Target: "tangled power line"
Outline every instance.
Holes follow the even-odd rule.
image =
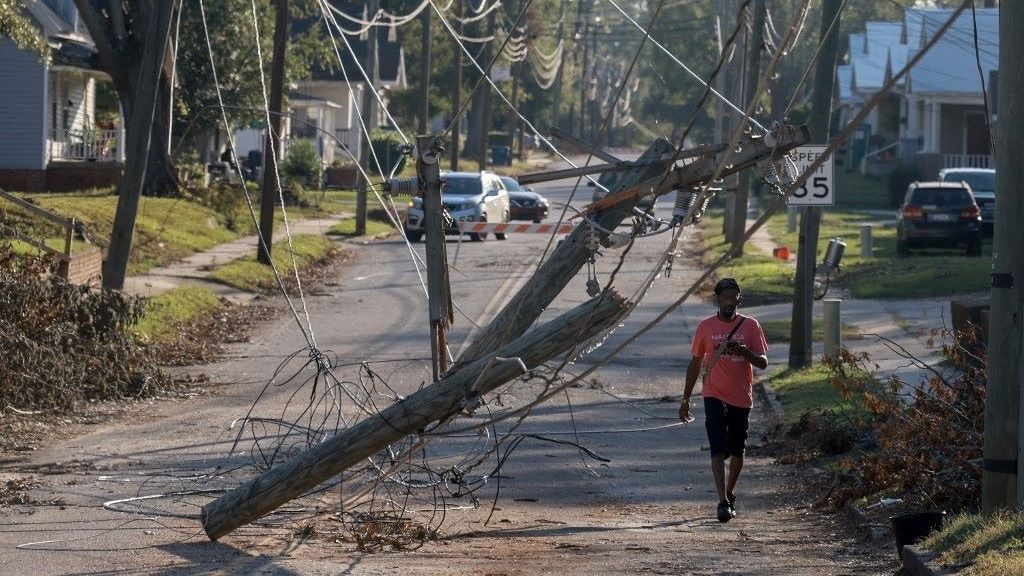
[[[485,397],[466,404],[461,415],[407,437],[315,489],[302,504],[283,508],[259,522],[261,529],[295,529],[315,518],[327,516],[347,531],[352,541],[369,548],[398,541],[419,542],[440,530],[448,512],[466,506],[480,506],[480,490],[495,482],[494,503],[500,494],[501,469],[524,442],[547,442],[576,448],[584,464],[607,459],[585,445],[580,437],[593,434],[631,434],[666,430],[681,425],[672,418],[657,416],[597,386],[600,391],[652,418],[674,421],[646,427],[580,431],[575,428],[538,433],[519,431],[535,406],[563,394],[572,415],[568,387],[584,382],[625,348],[668,316],[728,257],[727,253],[679,298],[648,323],[578,374],[573,372],[572,362],[597,350],[611,332],[579,345],[562,359],[531,370]],[[319,444],[362,419],[376,417],[384,407],[400,402],[412,379],[422,373],[423,358],[350,361],[317,346],[312,321],[301,287],[285,218],[293,269],[299,289],[299,302],[292,302],[276,266],[273,270],[290,311],[307,344],[282,360],[257,395],[247,413],[232,422],[220,440],[230,447],[204,470],[188,475],[154,474],[141,483],[136,496],[104,503],[106,509],[141,515],[130,521],[165,525],[168,518],[196,519],[202,502],[236,484],[233,475],[258,473]],[[746,122],[767,131],[750,116],[755,97],[744,111],[711,87],[742,27],[740,17],[707,82],[677,59],[672,60],[702,84],[703,92],[676,147],[674,167],[701,108],[710,96],[718,98],[743,115],[718,162],[715,175],[700,190],[690,191],[678,225],[654,224],[651,214],[637,214],[627,233],[605,231],[621,238],[621,252],[604,290],[609,290],[636,239],[671,231],[667,246],[631,298],[635,307],[672,261],[687,224],[695,222],[713,191],[709,185],[725,170]],[[409,15],[393,15],[380,11],[370,20],[357,20],[318,0],[336,58],[342,62],[342,48],[353,54],[347,37],[357,32],[342,28],[336,16],[360,26],[400,26],[428,8],[433,10],[481,76],[480,89],[485,83],[550,151],[575,167],[501,92],[486,70],[475,59],[445,15],[447,8],[426,0]],[[667,54],[667,50],[612,0],[608,0],[644,37],[630,66],[617,84],[617,95],[608,94],[602,130],[609,129],[612,108],[628,93],[629,77],[647,40]],[[766,89],[779,61],[798,40],[810,1],[806,0],[779,42],[755,93]],[[370,187],[395,229],[402,231],[397,208],[383,187],[383,178]],[[562,42],[548,54],[533,52],[542,68],[549,71],[563,58]],[[410,259],[423,286],[423,260],[406,238]],[[79,540],[71,539],[26,543],[24,547],[53,549]],[[225,131],[231,133],[215,68],[213,75]],[[781,195],[791,194],[807,176],[791,174]],[[478,19],[499,8],[499,2],[470,7]],[[202,1],[199,1],[212,68],[214,61]],[[345,66],[341,67],[353,107],[357,104]],[[383,107],[384,102],[360,66],[362,78]],[[244,185],[242,191],[258,229],[258,218]],[[202,533],[171,526],[187,540]],[[258,14],[252,2],[253,25],[259,48]],[[373,155],[378,174],[393,174]],[[535,266],[539,267],[556,237],[552,236]],[[501,43],[525,46],[506,33]],[[391,114],[387,115],[404,140],[409,140]],[[748,238],[768,217],[770,210],[747,233]],[[359,117],[359,128],[369,140],[367,123]],[[568,203],[558,219],[564,221],[570,209]],[[581,213],[594,226],[597,222]]]

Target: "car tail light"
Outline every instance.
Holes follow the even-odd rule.
[[[923,211],[921,207],[915,206],[906,206],[902,208],[902,217],[907,220],[918,220],[923,218]]]
[[[980,212],[978,206],[973,205],[960,211],[960,218],[966,220],[977,220],[980,216]]]

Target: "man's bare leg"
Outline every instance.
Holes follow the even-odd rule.
[[[728,488],[725,494],[734,494],[734,490],[741,472],[743,466],[744,458],[742,455],[738,456],[734,455],[730,457],[729,469]]]
[[[720,453],[712,456],[712,470],[716,488],[719,498],[719,502],[726,502],[725,471],[725,467],[724,462],[725,458],[724,454]],[[735,481],[732,478],[732,465],[730,465],[730,485],[734,485]]]

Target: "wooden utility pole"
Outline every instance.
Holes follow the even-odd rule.
[[[421,13],[421,40],[420,57],[421,61],[420,70],[420,107],[419,134],[427,134],[429,130],[429,117],[430,113],[429,100],[429,88],[431,73],[431,11],[428,7]]]
[[[489,84],[485,84],[480,87],[477,96],[480,109],[480,119],[478,149],[478,158],[481,171],[487,167],[489,146],[489,131],[491,119],[491,107],[492,99],[491,88]],[[492,11],[487,18],[485,37],[492,37],[495,33],[495,23],[496,11]],[[484,49],[484,61],[490,64],[493,57],[493,46],[489,42]]]
[[[135,79],[135,93],[127,137],[125,173],[119,191],[118,203],[102,279],[104,288],[120,290],[123,286],[132,245],[135,221],[147,167],[154,119],[162,70],[169,36],[173,2],[154,2],[150,28],[146,36],[138,75]]]
[[[725,42],[722,31],[722,19],[726,13],[725,6],[725,0],[716,0],[716,22],[715,26],[717,47],[720,61],[722,61],[722,69],[715,79],[715,89],[720,95],[725,93],[725,83],[726,77],[724,65],[725,56],[724,51]],[[715,120],[714,129],[715,131],[714,142],[720,142],[724,141],[724,136],[725,124],[724,120],[725,108],[721,98],[717,97],[714,99],[715,105]],[[675,144],[680,145],[677,141]]]
[[[999,56],[998,111],[996,137],[997,188],[1005,193],[997,195],[994,230],[987,360],[988,377],[985,410],[982,486],[982,510],[987,513],[998,509],[1024,506],[1024,475],[1020,475],[1022,425],[1020,408],[1024,393],[1022,364],[1024,360],[1024,251],[1024,228],[1020,224],[1024,214],[1024,197],[1019,193],[1024,187],[1024,133],[1020,130],[1024,121],[1024,70],[1019,66],[1024,57],[1024,2],[1004,2],[1001,7],[999,18],[1000,37]]]
[[[509,151],[508,162],[511,163],[512,157],[516,147],[515,138],[515,134],[518,118],[516,114],[518,94],[518,76],[517,72],[521,70],[520,63],[514,61],[510,66],[510,72],[512,84],[511,95],[511,100],[512,105],[509,109],[508,114],[508,133]]]
[[[367,77],[363,92],[362,109],[361,113],[368,133],[377,127],[376,102],[375,92],[378,79],[378,46],[377,39],[378,31],[376,26],[370,26],[367,32],[366,49],[364,66]],[[355,231],[356,235],[364,235],[366,231],[368,188],[370,184],[365,177],[361,177],[357,188],[356,209],[356,222]],[[360,152],[360,160],[363,170],[363,174],[369,174],[372,154],[372,142],[367,133],[363,134]],[[378,10],[378,0],[367,0],[367,17],[373,20]],[[391,166],[381,166],[384,177]]]
[[[766,0],[755,0],[751,41],[748,47],[747,68],[744,83],[744,93],[743,102],[745,108],[749,108],[756,95],[760,73],[761,54],[763,49],[764,41],[763,37],[766,17]],[[737,258],[743,255],[743,239],[745,230],[749,197],[752,182],[751,171],[742,171],[739,176],[739,182],[735,195],[732,224],[733,228],[731,235],[733,253]]]
[[[499,361],[494,357],[484,358],[415,393],[327,439],[312,448],[261,474],[203,507],[200,519],[210,540],[216,540],[243,525],[252,522],[379,451],[411,434],[418,434],[432,423],[445,420],[461,412],[465,405],[522,374],[575,348],[618,324],[630,309],[630,304],[612,291],[592,299],[501,348],[497,356],[508,360]]]
[[[742,101],[743,96],[746,92],[744,83],[747,69],[749,40],[750,36],[749,31],[744,28],[742,50],[736,48],[739,55],[738,62],[734,63],[731,73],[731,93],[736,100]],[[727,192],[724,198],[723,230],[724,240],[731,243],[734,239],[733,234],[736,228],[733,221],[735,213],[736,193],[739,188],[738,182],[739,174],[731,179],[723,179],[724,188]],[[730,115],[732,119],[731,126],[734,126],[743,121],[742,115],[735,111]],[[748,17],[749,5],[740,11],[738,18],[745,21]]]
[[[463,56],[460,40],[457,36],[454,41],[454,70],[453,79],[451,115],[452,116],[450,162],[450,169],[455,172],[459,169],[460,135],[460,121],[457,116],[461,107],[461,99]],[[456,0],[457,9],[456,34],[461,37],[463,31],[463,25],[461,21],[463,14],[463,0]]]
[[[590,71],[589,69],[590,45],[589,39],[590,31],[589,19],[584,20],[581,42],[583,43],[583,64],[579,79],[580,85],[580,121],[578,133],[579,137],[583,138],[587,138],[586,125],[587,103],[587,91],[589,84],[587,76]],[[589,18],[588,13],[583,16]],[[592,136],[589,140],[593,141]]]
[[[428,296],[428,305],[432,358],[432,375],[435,382],[447,371],[447,328],[454,319],[450,291],[443,219],[443,211],[439,159],[444,150],[434,137],[422,135],[417,138],[417,148],[418,152],[417,169],[423,200]]]
[[[817,248],[821,208],[808,206],[802,208],[797,255],[797,268],[794,291],[789,358],[789,368],[807,367],[812,361],[813,293],[813,283],[817,261]],[[812,107],[808,125],[813,143],[828,143],[838,46],[839,16],[842,0],[824,0],[822,6],[822,16],[820,37],[824,38],[816,64],[814,83],[812,89]]]
[[[259,238],[257,254],[257,261],[270,266],[272,245],[275,204],[281,193],[279,171],[280,161],[282,157],[281,134],[285,65],[288,36],[288,0],[275,0],[275,18],[274,49],[272,61],[269,109],[269,124],[265,141],[262,171],[262,183]]]
[[[560,111],[562,100],[564,60],[564,55],[559,61],[554,87],[554,99],[550,125],[554,126],[559,125],[560,117]],[[563,41],[564,31],[566,4],[567,0],[561,0],[560,5],[560,10],[557,33],[557,38],[560,43]]]

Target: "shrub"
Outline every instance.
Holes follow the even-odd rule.
[[[405,144],[397,130],[385,128],[378,128],[371,131],[371,144],[378,161],[385,172],[390,173],[398,161],[396,173],[401,171],[404,166],[407,156],[403,154],[401,149]],[[371,159],[371,171],[377,174],[377,167]]]
[[[890,204],[894,208],[898,208],[901,204],[908,187],[912,182],[920,180],[922,177],[919,169],[916,165],[901,163],[892,170],[887,176],[887,182]]]
[[[892,377],[884,391],[872,391],[863,375],[874,365],[867,353],[853,354],[844,351],[840,360],[832,364],[832,383],[845,395],[861,394],[872,417],[865,426],[878,447],[843,459],[837,465],[837,484],[826,499],[835,506],[885,490],[899,491],[908,500],[954,510],[970,509],[979,505],[986,377],[984,354],[978,355],[969,351],[980,349],[969,334],[943,332],[932,336],[954,336],[954,344],[943,345],[943,354],[955,369],[944,373],[936,370],[927,382],[916,386]]]
[[[282,170],[285,176],[300,183],[306,187],[319,189],[322,163],[314,143],[310,140],[302,139],[292,142],[283,163]]]
[[[81,402],[153,395],[168,381],[147,352],[136,339],[131,330],[145,312],[142,299],[107,290],[92,290],[88,287],[69,284],[56,276],[44,277],[50,263],[41,259],[16,255],[9,246],[0,246],[0,351],[0,403],[0,410],[17,409],[68,412]]]

